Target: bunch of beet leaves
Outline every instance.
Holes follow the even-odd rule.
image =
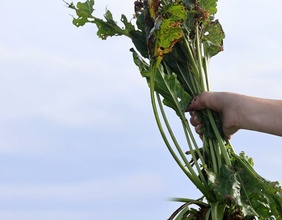
[[[68,7],[75,10],[76,15],[73,19],[73,24],[78,27],[90,22],[98,27],[97,35],[104,40],[111,36],[125,36],[131,39],[134,47],[130,49],[135,63],[138,67],[141,74],[147,80],[150,91],[150,96],[155,119],[164,142],[172,156],[184,173],[201,192],[202,197],[197,199],[177,198],[183,205],[171,215],[170,220],[207,219],[217,220],[228,219],[282,219],[282,190],[278,182],[270,182],[258,175],[253,168],[253,161],[243,153],[236,154],[230,142],[222,134],[221,122],[219,116],[209,109],[197,112],[198,116],[204,124],[205,130],[200,147],[197,143],[185,115],[185,111],[192,98],[204,91],[209,91],[208,70],[208,64],[211,58],[223,50],[223,40],[225,36],[219,21],[214,18],[217,11],[217,0],[140,0],[133,2],[135,11],[134,18],[129,20],[125,15],[121,16],[122,27],[114,20],[111,12],[107,8],[103,19],[98,18],[93,15],[94,9],[94,0],[85,0],[87,2],[67,3]],[[167,106],[174,110],[183,128],[183,134],[186,139],[185,146],[181,146],[172,129],[166,113]]]

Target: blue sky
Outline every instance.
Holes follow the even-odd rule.
[[[118,37],[103,41],[96,37],[96,28],[92,24],[78,29],[71,24],[71,11],[66,8],[63,1],[44,1],[26,0],[24,1],[6,1],[1,4],[0,17],[2,22],[0,40],[0,211],[0,218],[7,220],[62,220],[86,220],[101,219],[108,220],[125,219],[166,219],[180,205],[169,201],[168,197],[196,197],[198,193],[174,162],[165,147],[157,130],[150,105],[149,92],[146,83],[133,64],[129,49],[132,45],[128,39]],[[226,33],[225,50],[210,62],[210,79],[211,89],[215,91],[231,91],[261,97],[281,99],[282,95],[282,45],[281,41],[282,27],[281,1],[261,2],[248,0],[244,1],[219,1],[218,16]],[[282,181],[282,176],[278,169],[281,165],[282,141],[280,137],[248,131],[240,131],[231,139],[236,152],[244,150],[248,155],[254,158],[256,170],[267,179]],[[100,17],[108,6],[118,20],[121,13],[131,17],[133,9],[131,0],[116,1],[104,0],[96,0],[96,14]]]

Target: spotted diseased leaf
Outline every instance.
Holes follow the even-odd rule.
[[[210,14],[208,15],[215,15],[217,11],[217,0],[198,0],[198,4],[201,5],[202,8]]]
[[[156,18],[158,16],[158,12],[159,8],[160,0],[148,0],[149,11],[150,15],[152,18]]]
[[[216,21],[210,23],[205,30],[203,39],[203,43],[205,50],[206,55],[209,59],[210,58],[214,56],[223,50],[223,40],[225,36],[221,24],[220,24],[217,19]]]
[[[152,51],[152,57],[162,57],[166,54],[170,53],[172,51],[173,47],[183,36],[182,24],[186,17],[186,11],[185,7],[181,4],[176,2],[167,6],[164,10],[162,16],[158,17],[155,21],[155,27],[151,30],[151,34],[149,37],[149,45],[153,45],[153,48],[150,48],[150,51]]]
[[[170,53],[171,52],[173,47],[183,36],[182,30],[180,26],[181,24],[182,23],[178,22],[177,23],[171,19],[165,19],[161,21],[159,22],[161,22],[156,41],[157,41],[155,55],[158,57],[162,57],[166,54]]]

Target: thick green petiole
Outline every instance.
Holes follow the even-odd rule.
[[[162,137],[169,151],[179,166],[188,177],[197,187],[204,195],[206,195],[210,194],[209,190],[207,190],[207,187],[203,181],[205,179],[200,168],[198,164],[196,165],[198,169],[198,174],[196,173],[187,159],[186,156],[179,145],[174,135],[167,119],[166,118],[159,96],[157,94],[157,98],[162,117],[164,121],[171,138],[183,162],[183,164],[176,154],[173,149],[167,137],[162,125],[158,111],[156,100],[155,89],[155,76],[158,70],[157,66],[159,65],[160,61],[155,62],[152,66],[151,64],[150,79],[150,93],[153,111],[155,116],[156,122],[157,124]],[[182,116],[181,118],[185,121],[187,120],[179,108],[179,112]],[[193,155],[193,161],[197,164],[197,160],[195,155]],[[199,174],[201,178],[200,180],[199,178]],[[177,100],[174,101],[177,102]]]

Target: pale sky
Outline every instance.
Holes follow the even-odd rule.
[[[180,197],[197,198],[198,192],[177,166],[167,150],[156,127],[150,103],[148,86],[134,65],[129,50],[132,46],[130,40],[122,37],[110,38],[105,42],[97,38],[95,25],[87,25],[79,29],[72,25],[72,11],[66,8],[63,1],[52,1],[18,0],[16,1],[3,1],[0,10],[1,27],[0,46],[0,219],[11,220],[91,220],[95,219],[112,220],[138,220],[167,219],[180,204],[169,201],[169,197]],[[243,1],[219,1],[217,17],[220,21],[226,34],[224,51],[210,61],[210,83],[212,91],[231,91],[255,96],[282,99],[282,24],[281,1],[277,0],[259,2],[252,0]],[[238,153],[243,150],[255,160],[255,168],[259,174],[268,179],[282,181],[281,167],[282,141],[281,137],[241,130],[232,139],[233,146]],[[96,15],[101,16],[104,12],[106,7],[112,11],[117,20],[122,12],[130,18],[133,13],[133,0],[96,0]]]

